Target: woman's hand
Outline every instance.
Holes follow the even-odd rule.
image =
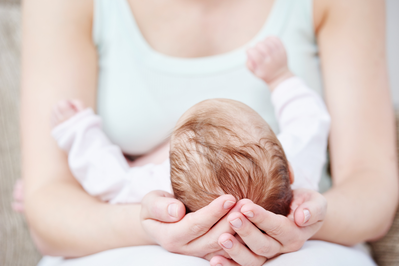
[[[219,244],[232,259],[232,260],[222,256],[215,256],[210,261],[212,266],[221,265],[262,265],[269,259],[283,253],[287,253],[299,250],[307,240],[313,236],[322,226],[326,214],[327,204],[326,199],[320,194],[314,191],[305,189],[294,190],[294,197],[291,207],[292,211],[288,217],[272,213],[255,204],[251,201],[246,199],[239,201],[227,217],[227,221],[238,236],[230,233],[224,233],[219,238]]]
[[[229,257],[218,244],[219,237],[224,233],[235,234],[229,223],[226,215],[236,203],[235,197],[228,195],[221,196],[200,210],[185,215],[185,206],[170,194],[163,191],[153,191],[146,195],[142,201],[141,220],[143,228],[152,240],[170,252],[199,257],[209,260],[216,255],[221,255],[225,257]]]

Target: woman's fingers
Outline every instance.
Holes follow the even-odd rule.
[[[321,214],[320,210],[317,210],[317,206],[313,206],[310,204],[304,204],[302,207],[302,205],[297,208],[294,213],[294,215],[295,223],[299,226],[308,226],[314,224],[318,222],[322,222],[324,218],[325,215]]]
[[[285,244],[289,243],[290,249],[292,245],[293,246],[299,245],[296,240],[298,239],[302,239],[300,236],[301,232],[294,222],[290,220],[286,217],[281,215],[277,215],[271,212],[266,210],[260,206],[248,201],[241,207],[240,212],[250,221],[257,227],[267,233],[266,234],[275,239],[283,245],[281,252],[285,252]]]
[[[223,234],[219,239],[219,243],[235,262],[241,265],[259,265],[260,259],[265,259],[272,258],[281,253],[286,253],[299,250],[307,239],[320,229],[325,216],[326,208],[326,201],[322,195],[316,192],[309,190],[298,190],[294,192],[294,199],[291,205],[292,210],[289,217],[278,215],[266,210],[260,206],[247,199],[240,200],[226,218],[237,235],[234,237],[230,234]],[[230,261],[216,256],[212,261],[213,265],[234,265]]]
[[[295,223],[299,226],[307,226],[323,222],[326,214],[327,206],[327,200],[320,194],[314,191],[310,190],[299,190],[299,196],[294,197],[294,201],[298,202],[297,206],[294,212],[294,217]]]
[[[255,254],[244,245],[237,240],[233,235],[227,233],[219,236],[219,243],[222,248],[226,251],[234,261],[240,265],[244,266],[249,265],[263,265],[267,259],[265,257]],[[219,257],[216,258],[211,260],[211,265],[217,265],[217,263],[223,265],[238,265],[225,260],[221,261]]]
[[[142,223],[144,228],[154,241],[169,251],[178,253],[203,257],[207,254],[215,252],[221,249],[217,242],[219,235],[225,231],[232,230],[226,225],[216,225],[213,229],[212,227],[235,205],[236,201],[234,197],[230,195],[224,195],[219,197],[203,208],[195,212],[190,213],[185,216],[178,222],[165,222],[166,219],[171,219],[168,210],[172,204],[183,204],[175,199],[168,193],[159,191],[148,193],[142,203],[143,212],[142,217]],[[202,236],[212,229],[213,234]]]
[[[188,249],[195,253],[195,251],[202,250],[206,249],[211,254],[207,254],[204,258],[208,260],[213,257],[212,254],[217,255],[221,248],[218,242],[219,237],[224,233],[235,234],[234,230],[232,229],[230,224],[227,220],[227,216],[225,216],[220,220],[202,237],[200,237],[190,242],[187,246]],[[241,201],[235,205],[229,210],[225,208],[225,213],[229,212],[235,212],[240,211]],[[231,201],[223,196],[218,200],[224,200]],[[223,207],[228,207],[233,203],[231,202]],[[222,255],[225,257],[230,258],[229,256],[224,253]],[[235,201],[234,197],[229,198],[233,201]],[[205,212],[206,212],[206,209],[200,209]],[[218,202],[214,201],[215,202],[210,204],[214,204]],[[204,213],[204,217],[206,217],[206,213]],[[203,256],[198,255],[199,258]],[[198,214],[201,215],[201,213]]]
[[[204,258],[208,260],[217,254],[214,252],[220,252],[221,248],[218,242],[218,238],[224,233],[236,234],[227,220],[227,216],[225,216],[215,225],[202,237],[196,239],[192,241],[187,245],[189,249],[194,251],[198,250],[202,250],[206,248],[208,252],[213,253],[213,256],[208,255]],[[223,256],[225,253],[223,251]]]
[[[142,201],[142,206],[141,217],[143,220],[150,219],[159,221],[164,222],[175,222],[180,220],[185,214],[185,208],[184,204],[174,198],[170,193],[163,191],[152,191],[145,196]]]
[[[231,259],[229,255],[219,246],[219,250],[215,252],[211,253],[208,254],[203,257],[206,260],[211,261],[216,255],[216,257],[219,256],[224,257],[226,259]]]
[[[239,212],[234,212],[229,215],[227,219],[233,229],[252,252],[260,256],[268,258],[272,258],[281,253],[281,249],[282,247],[280,243],[274,239],[263,233]]]
[[[240,212],[257,227],[265,232],[269,236],[281,243],[281,253],[292,252],[300,249],[306,240],[310,238],[313,234],[319,230],[322,225],[325,216],[327,203],[323,196],[317,192],[310,190],[301,189],[301,190],[294,191],[294,200],[290,207],[294,206],[293,211],[289,217],[278,215],[268,211],[248,200],[245,200],[245,202],[240,209]],[[241,203],[240,201],[237,205]]]
[[[179,225],[180,227],[184,227],[188,229],[186,232],[186,237],[192,240],[204,234],[210,230],[225,214],[229,212],[232,207],[236,204],[236,199],[231,195],[224,195],[219,197],[213,201],[208,205],[200,209],[195,212],[190,213],[186,215]]]
[[[232,260],[225,258],[226,257],[220,256],[214,256],[210,261],[210,265],[213,266],[241,266]]]

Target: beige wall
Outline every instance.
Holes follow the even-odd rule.
[[[388,62],[390,78],[390,82],[392,94],[393,101],[397,110],[399,110],[399,0],[386,0],[387,14],[387,38],[388,58]]]

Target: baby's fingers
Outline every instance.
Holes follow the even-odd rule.
[[[265,56],[259,51],[255,48],[251,48],[247,50],[247,54],[248,60],[250,63],[249,67],[251,71],[255,71],[262,63],[264,59]]]

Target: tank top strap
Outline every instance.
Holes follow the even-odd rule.
[[[125,18],[130,15],[131,11],[127,0],[94,0],[93,22],[92,33],[93,42],[97,47],[100,53],[103,46],[110,42],[115,40],[120,32],[124,32],[127,24],[129,21]]]
[[[271,27],[271,34],[279,36],[283,32],[289,27],[294,27],[298,28],[304,27],[304,29],[309,30],[309,29],[313,30],[313,0],[274,0],[279,2],[277,6],[274,14],[277,18],[276,19],[276,23],[277,27]]]
[[[134,59],[140,64],[144,66],[158,71],[175,75],[184,75],[195,76],[213,74],[219,72],[224,72],[239,67],[246,62],[245,50],[270,35],[282,37],[290,32],[304,32],[308,37],[313,37],[312,12],[312,0],[274,0],[273,6],[266,21],[259,32],[248,42],[244,45],[232,51],[223,54],[207,57],[188,59],[169,56],[158,52],[149,45],[143,36],[137,24],[130,7],[128,0],[94,0],[95,6],[94,10],[93,33],[93,39],[98,51],[100,55],[112,51],[117,42],[123,43],[132,50]]]

